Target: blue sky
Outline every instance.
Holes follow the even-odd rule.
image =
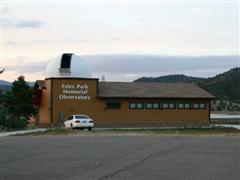
[[[65,52],[72,52],[84,57],[92,67],[94,77],[100,77],[104,74],[107,80],[124,81],[130,81],[142,76],[157,76],[177,73],[198,76],[209,77],[239,65],[239,1],[233,1],[154,1],[123,1],[117,0],[105,1],[12,1],[2,0],[1,9],[2,37],[1,41],[2,49],[1,60],[2,66],[6,67],[6,72],[2,75],[1,79],[12,81],[22,74],[30,81],[44,78],[43,71],[48,61],[58,55]]]

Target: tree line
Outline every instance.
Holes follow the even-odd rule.
[[[27,122],[30,116],[35,115],[37,113],[36,109],[33,104],[32,97],[33,97],[33,93],[30,88],[26,81],[24,76],[19,76],[12,84],[11,90],[9,91],[5,91],[1,89],[0,90],[0,129],[4,129],[8,130],[15,129],[23,129],[27,126]]]

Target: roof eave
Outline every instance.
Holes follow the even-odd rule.
[[[45,84],[44,86],[42,86],[39,84],[39,80],[38,80],[34,83],[33,88],[34,89],[38,89],[40,87],[42,89],[46,89],[46,88]]]
[[[97,98],[102,99],[215,99],[215,97],[137,97],[131,96],[133,97],[123,96],[97,96]]]

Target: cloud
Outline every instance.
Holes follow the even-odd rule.
[[[11,41],[7,41],[3,44],[10,46],[18,46],[19,44],[17,42]]]
[[[31,41],[23,44],[26,45],[39,45],[47,43],[47,40],[33,40]]]
[[[202,13],[203,12],[203,8],[194,8],[190,10],[192,11],[190,12],[195,13]]]
[[[185,27],[186,27],[186,25],[179,23],[180,24],[175,24],[171,26],[173,29],[181,29]]]
[[[132,81],[140,77],[155,77],[164,75],[177,74],[183,74],[191,76],[202,77],[211,77],[228,70],[234,67],[240,66],[239,61],[240,56],[175,56],[153,55],[117,54],[107,55],[103,55],[86,55],[81,57],[90,64],[93,73],[93,77],[99,78],[103,75],[105,75],[107,81]],[[34,62],[24,61],[25,57],[19,57],[13,61],[11,66],[6,67],[7,70],[25,74],[26,73],[30,73],[34,74],[36,73],[43,74],[45,70],[47,64],[49,60],[38,62]]]
[[[174,74],[184,74],[193,76],[206,77],[210,77],[228,70],[234,67],[239,66],[239,56],[181,56],[147,55],[121,54],[117,55],[94,55],[84,56],[83,58],[90,63],[93,71],[100,76],[104,74],[108,79],[115,80],[112,77],[117,78],[116,80],[133,80],[139,77],[146,76],[156,76]]]
[[[90,42],[99,41],[99,39],[95,38],[78,38],[80,39],[74,38],[65,38],[67,39],[63,39],[59,40],[62,41],[65,43],[75,43],[86,42]]]
[[[47,42],[46,40],[32,40],[32,43],[41,44],[43,44]]]
[[[7,7],[3,7],[1,8],[2,14],[5,14],[9,12],[11,10]]]
[[[5,45],[14,47],[18,46],[22,45],[20,46],[25,45],[27,46],[32,45],[39,45],[47,43],[47,41],[45,40],[31,40],[31,41],[23,43],[21,43],[13,41],[7,41],[4,43]]]
[[[26,19],[20,19],[18,20],[6,19],[5,18],[1,20],[3,20],[3,27],[6,28],[41,28],[43,26],[43,22],[39,21],[40,20]]]
[[[13,71],[19,73],[43,73],[49,60],[34,62],[31,61],[31,59],[33,58],[22,55],[15,58],[11,59],[8,60],[8,65],[6,66],[6,70],[9,71]]]
[[[46,65],[47,65],[47,62],[43,62],[31,63],[27,62],[29,63],[24,63],[13,65],[8,66],[7,65],[6,70],[11,71],[15,71],[19,73],[44,73]]]
[[[59,40],[62,41],[66,43],[72,43],[70,44],[74,43],[89,42],[97,42],[112,41],[138,41],[142,39],[140,38],[133,38],[117,37],[111,37],[103,38],[99,38],[95,37],[97,38],[69,38]]]

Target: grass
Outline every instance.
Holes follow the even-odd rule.
[[[37,132],[26,134],[24,135],[240,135],[240,131],[239,129],[224,127],[211,127],[207,128],[186,128],[156,129],[122,129],[118,128],[116,129],[98,130],[86,131],[88,130],[83,130],[59,129],[61,128],[55,129],[50,129],[44,132]]]

